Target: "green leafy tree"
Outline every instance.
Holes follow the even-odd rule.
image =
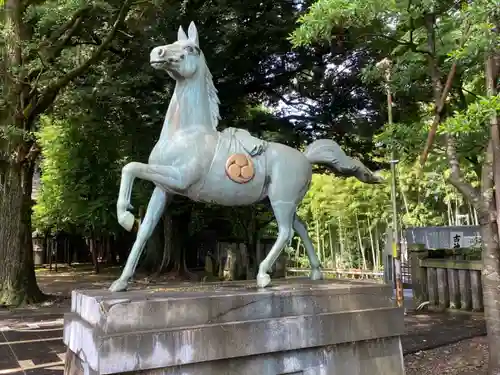
[[[301,24],[291,38],[296,45],[310,44],[316,41],[330,41],[345,33],[365,37],[358,40],[361,44],[372,43],[379,39],[388,41],[393,47],[389,56],[392,62],[390,87],[396,98],[396,104],[400,105],[398,97],[401,93],[414,93],[415,100],[420,103],[420,121],[409,122],[398,120],[398,127],[404,127],[403,133],[415,135],[408,143],[407,136],[399,137],[394,142],[402,144],[402,148],[414,153],[423,149],[419,164],[424,165],[434,143],[437,153],[443,152],[448,163],[447,179],[477,210],[484,244],[483,259],[484,266],[483,274],[484,300],[490,351],[489,374],[498,374],[500,370],[500,300],[498,272],[500,268],[500,252],[497,221],[498,211],[493,198],[493,186],[500,183],[500,176],[494,177],[492,165],[500,160],[500,155],[496,156],[500,147],[498,132],[498,99],[496,91],[498,83],[498,47],[500,40],[498,34],[498,2],[489,0],[476,0],[471,2],[427,1],[382,2],[377,0],[367,2],[336,0],[318,0],[301,19]],[[373,66],[365,69],[365,79],[383,81],[383,74]],[[366,34],[364,25],[370,25],[370,32]],[[467,170],[473,170],[476,174],[468,175]],[[489,60],[485,75],[485,60]],[[390,132],[398,134],[394,128]]]
[[[43,297],[36,283],[32,258],[31,227],[31,200],[32,180],[35,163],[40,151],[34,135],[40,115],[48,111],[61,91],[87,71],[89,67],[98,62],[111,45],[130,10],[132,1],[101,2],[97,1],[35,1],[5,0],[0,16],[2,59],[0,63],[1,80],[0,119],[0,206],[0,256],[4,261],[0,270],[0,304],[15,304],[40,301]]]

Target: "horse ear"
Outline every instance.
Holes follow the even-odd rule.
[[[188,38],[182,27],[183,26],[179,26],[178,33],[178,41],[183,41],[188,39]]]
[[[188,36],[191,41],[197,46],[199,46],[199,41],[197,29],[193,21],[192,21],[189,26],[188,29]]]

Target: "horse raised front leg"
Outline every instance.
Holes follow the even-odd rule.
[[[305,224],[295,215],[293,227],[301,239],[303,243],[307,253],[309,260],[311,269],[310,280],[322,280],[323,276],[321,269],[321,265],[317,255],[314,249],[312,241],[307,231]]]
[[[144,219],[139,228],[136,239],[133,245],[130,255],[129,255],[124,269],[120,277],[115,281],[114,281],[109,290],[113,292],[123,291],[127,289],[129,280],[133,275],[137,266],[140,257],[146,243],[152,234],[162,215],[168,201],[169,196],[160,188],[156,187],[150,199],[145,215]]]
[[[133,214],[128,211],[131,207],[131,201],[130,203],[132,189],[135,178],[139,178],[150,181],[158,185],[167,187],[176,190],[183,190],[190,186],[190,182],[188,173],[183,173],[178,169],[173,167],[135,162],[131,162],[122,167],[122,173],[119,194],[117,204],[117,216],[119,224],[128,231],[132,230],[135,220]]]
[[[274,203],[271,199],[271,203],[278,226],[278,234],[277,239],[265,259],[260,263],[257,278],[257,286],[263,288],[270,284],[271,279],[268,273],[272,266],[279,256],[285,245],[290,242],[293,236],[293,226],[295,213],[297,205],[292,202],[287,202],[279,201]]]
[[[133,214],[127,211],[132,208],[130,200],[134,181],[135,177],[128,166],[133,163],[129,163],[122,168],[121,178],[119,192],[117,203],[117,218],[120,225],[128,231],[132,230],[135,220]]]

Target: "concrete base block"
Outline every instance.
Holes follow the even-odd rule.
[[[272,287],[260,290],[245,282],[213,283],[151,291],[112,293],[105,291],[73,291],[71,312],[65,315],[64,341],[68,348],[65,375],[88,374],[224,375],[404,375],[404,370],[400,336],[404,331],[403,310],[395,307],[390,286],[357,281],[312,281],[293,278],[273,283]]]

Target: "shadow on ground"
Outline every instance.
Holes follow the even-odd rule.
[[[460,341],[469,338],[486,335],[486,329],[483,314],[458,313],[431,313],[409,314],[405,316],[406,334],[402,339],[404,354],[414,353],[419,351],[431,349]]]

